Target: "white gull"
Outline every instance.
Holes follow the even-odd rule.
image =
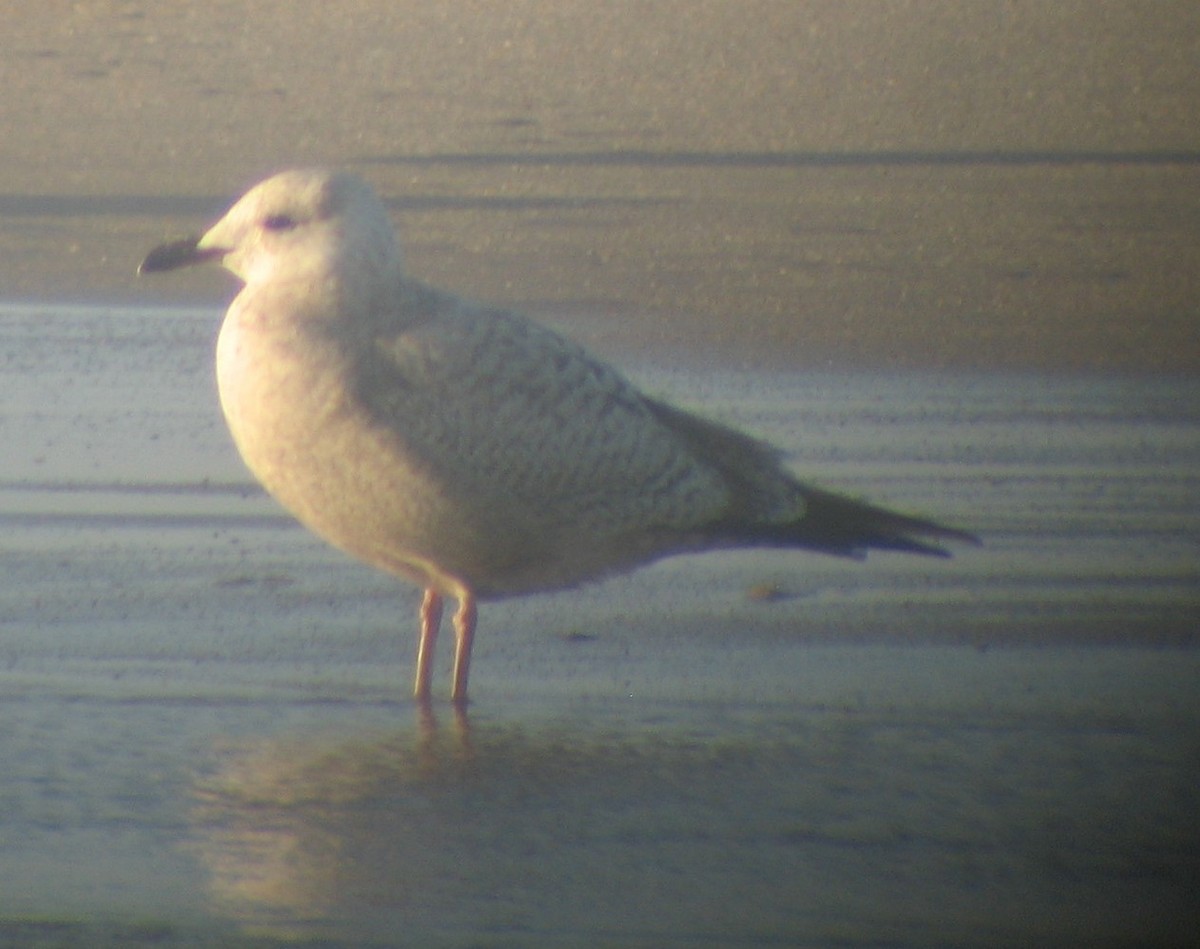
[[[139,272],[164,271],[207,261],[218,261],[245,283],[227,311],[217,345],[217,373],[222,409],[243,460],[271,494],[316,534],[367,563],[424,587],[414,694],[428,702],[433,653],[445,596],[458,600],[452,699],[465,704],[477,600],[566,588],[677,553],[750,546],[791,547],[855,556],[871,548],[943,554],[921,538],[974,541],[970,535],[803,485],[782,466],[778,451],[757,439],[645,396],[615,371],[563,337],[514,313],[467,302],[407,277],[387,212],[373,190],[357,175],[291,169],[253,186],[205,235],[161,245],[145,258]]]

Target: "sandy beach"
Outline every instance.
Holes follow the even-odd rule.
[[[809,479],[971,527],[986,543],[951,560],[878,555],[865,562],[761,550],[679,558],[578,591],[483,604],[469,714],[457,717],[446,698],[449,656],[443,654],[431,716],[410,702],[417,590],[351,561],[299,528],[254,485],[239,462],[217,411],[211,375],[212,309],[0,306],[4,458],[0,458],[0,946],[376,946],[1017,945],[1030,942],[1184,945],[1193,929],[1200,810],[1196,539],[1200,393],[1196,381],[926,371],[807,373],[683,368],[630,359],[626,368],[648,389],[772,438]]]
[[[654,3],[114,3],[8,4],[0,47],[0,875],[0,947],[526,947],[1190,945],[1200,847],[1200,558],[1200,344],[1200,72],[1194,69],[1200,10],[1194,3],[661,2]],[[234,281],[213,268],[153,281],[133,275],[150,246],[207,225],[250,183],[282,167],[317,162],[365,174],[386,197],[415,275],[465,295],[529,310],[611,359],[648,391],[771,439],[805,479],[979,532],[985,543],[950,560],[881,556],[862,562],[762,551],[679,558],[582,590],[484,605],[467,715],[439,695],[428,715],[409,701],[417,591],[351,561],[298,528],[250,479],[221,420],[212,375],[213,337]]]
[[[615,336],[662,349],[699,351],[750,366],[954,366],[1194,371],[1200,364],[1195,325],[1200,246],[1195,224],[1200,193],[1200,79],[1193,63],[1200,13],[1190,2],[1053,4],[666,2],[638,5],[525,2],[503,4],[256,3],[24,5],[9,11],[0,45],[0,299],[211,301],[232,289],[214,274],[149,286],[132,276],[142,252],[165,236],[200,228],[254,180],[282,167],[314,163],[353,168],[369,176],[396,209],[413,273],[476,298],[533,309],[600,346]]]

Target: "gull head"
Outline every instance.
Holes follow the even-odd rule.
[[[288,280],[325,280],[365,270],[381,276],[400,269],[401,261],[392,225],[378,196],[364,180],[350,173],[300,169],[281,172],[252,187],[204,235],[172,241],[152,250],[138,268],[139,273],[159,272],[211,261],[218,262],[249,286]]]

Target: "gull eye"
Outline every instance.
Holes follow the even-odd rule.
[[[290,230],[296,227],[297,222],[291,216],[284,214],[276,214],[265,218],[262,223],[264,228],[268,230],[277,232]]]

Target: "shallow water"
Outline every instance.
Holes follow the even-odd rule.
[[[623,362],[649,390],[757,431],[785,448],[805,478],[976,530],[986,542],[947,561],[883,555],[862,563],[766,551],[681,558],[581,591],[483,606],[468,720],[441,704],[425,719],[408,703],[417,592],[346,560],[291,524],[250,482],[228,443],[209,376],[216,312],[0,306],[0,944],[272,944],[322,938],[335,945],[989,945],[1071,940],[1184,941],[1200,869],[1200,504],[1200,383],[1189,379],[971,374],[744,374],[684,353],[674,368]]]

